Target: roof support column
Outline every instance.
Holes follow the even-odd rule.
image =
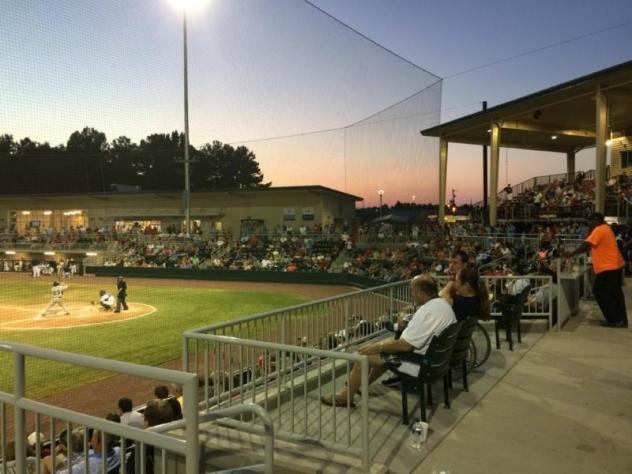
[[[490,181],[489,192],[490,196],[489,217],[490,226],[497,227],[498,186],[499,164],[499,157],[501,134],[501,129],[499,125],[495,123],[491,124],[490,144],[491,148],[490,165]]]
[[[596,140],[595,171],[595,211],[603,213],[605,209],[606,170],[607,150],[606,146],[607,134],[607,117],[608,119],[607,99],[598,85],[596,93],[596,125],[595,136]]]
[[[575,152],[574,150],[572,151],[568,151],[567,154],[567,182],[572,183],[574,182],[575,178]]]
[[[438,219],[441,226],[445,226],[445,217],[446,195],[447,171],[448,147],[448,142],[446,138],[440,136],[439,149],[439,200]]]

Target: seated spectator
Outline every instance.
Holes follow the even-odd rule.
[[[184,411],[183,398],[183,391],[182,386],[174,383],[173,385],[172,383],[172,388],[174,395],[174,396],[180,405],[181,410],[182,412]]]
[[[478,273],[474,269],[465,267],[461,269],[457,274],[455,280],[448,283],[441,291],[438,295],[447,300],[452,307],[458,321],[464,320],[470,317],[475,316],[480,319],[487,320],[490,316],[489,298],[487,289],[485,284],[481,282]]]
[[[549,311],[549,298],[555,300],[557,296],[557,273],[552,269],[553,265],[547,266],[542,264],[538,272],[539,275],[548,276],[552,276],[551,285],[547,284],[534,288],[529,296],[526,304],[532,307],[535,306],[536,311]]]
[[[154,394],[158,399],[165,400],[170,404],[172,408],[172,412],[175,420],[182,419],[182,409],[179,402],[175,398],[171,397],[169,391],[167,387],[163,385],[159,385],[154,389]]]
[[[416,377],[419,371],[419,366],[405,357],[410,353],[425,354],[433,336],[438,335],[446,328],[456,322],[455,314],[446,300],[438,297],[436,281],[429,275],[423,275],[414,278],[411,282],[411,290],[414,301],[421,306],[414,315],[399,339],[391,339],[368,345],[361,348],[359,353],[368,356],[370,369],[369,383],[373,382],[386,372],[385,362],[399,366],[399,371]],[[361,365],[356,363],[351,372],[346,388],[337,393],[321,397],[321,402],[327,405],[334,405],[339,407],[354,406],[353,399],[360,387],[361,379]]]
[[[112,435],[94,430],[91,437],[90,444],[90,449],[88,455],[88,468],[87,472],[90,474],[106,474],[121,465],[121,454],[120,447],[115,445],[115,439]],[[55,471],[60,474],[83,474],[85,471],[85,457],[81,454],[75,457],[77,462],[62,470]],[[102,471],[103,457],[106,457],[106,471]],[[83,433],[81,436],[81,443],[83,446]]]
[[[144,428],[144,424],[143,415],[137,411],[133,411],[132,407],[132,403],[131,399],[125,397],[118,400],[118,404],[120,416],[120,424],[126,425],[141,429]]]
[[[166,400],[155,399],[147,402],[146,407],[143,413],[144,421],[144,427],[148,428],[160,425],[174,421],[173,411],[170,403]],[[145,445],[145,474],[154,474],[154,447],[150,445]],[[136,474],[136,450],[132,452],[126,463],[126,474]]]
[[[58,472],[63,468],[67,469],[69,463],[72,465],[78,463],[83,456],[83,447],[84,429],[80,428],[72,431],[71,436],[71,447],[70,451],[68,451],[66,430],[62,431],[59,436],[59,443],[55,449],[55,468]],[[46,474],[53,472],[52,464],[53,462],[53,455],[48,455],[41,460]]]

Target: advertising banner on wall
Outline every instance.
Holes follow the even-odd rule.
[[[283,213],[283,220],[286,221],[294,221],[295,219],[295,209],[293,208],[284,208]]]
[[[307,207],[302,209],[302,220],[305,221],[313,221],[314,219],[314,209],[311,207]]]

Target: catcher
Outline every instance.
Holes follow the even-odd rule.
[[[70,314],[66,308],[63,303],[63,295],[64,291],[68,288],[68,285],[62,284],[61,285],[58,281],[54,281],[51,288],[52,298],[49,304],[44,311],[43,311],[34,319],[40,319],[44,318],[49,311],[55,306],[59,306],[64,311],[66,315]]]
[[[100,296],[100,306],[107,311],[109,311],[113,310],[115,305],[116,305],[116,299],[110,294],[105,290],[100,290],[99,294]]]

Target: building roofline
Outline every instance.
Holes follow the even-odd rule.
[[[321,185],[307,185],[303,186],[289,186],[267,187],[245,188],[227,188],[208,190],[192,190],[191,195],[206,193],[241,193],[298,191],[317,192],[337,195],[350,200],[359,201],[364,201],[361,197]],[[181,194],[183,190],[144,190],[142,191],[116,192],[112,191],[104,192],[37,193],[37,194],[28,193],[22,194],[0,194],[0,199],[15,198],[45,198],[62,197],[85,196],[97,198],[99,197],[120,196],[155,195],[174,194]]]
[[[472,120],[487,115],[492,115],[502,109],[531,101],[561,90],[575,87],[587,82],[592,81],[606,75],[623,71],[627,69],[632,69],[632,60],[630,60],[574,79],[552,86],[530,94],[499,104],[484,110],[479,111],[423,130],[419,133],[426,136],[439,136],[442,129],[452,127],[460,123]]]

